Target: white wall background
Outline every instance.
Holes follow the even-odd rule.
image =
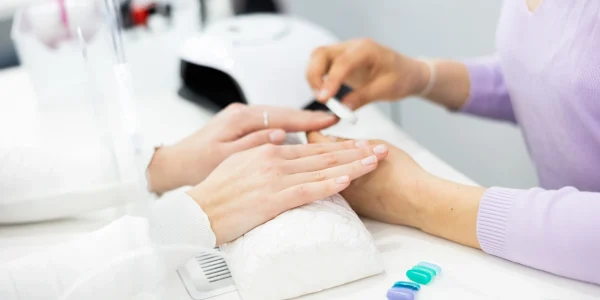
[[[476,0],[280,0],[290,13],[303,17],[327,28],[343,39],[358,37],[371,37],[399,51],[413,56],[464,57],[488,54],[494,52],[494,34],[501,4],[500,0],[484,1]],[[407,100],[398,104],[381,106],[402,128],[437,155],[475,180],[486,186],[495,185],[511,187],[533,187],[537,181],[519,131],[512,126],[449,113],[442,109],[417,100]],[[0,0],[0,17],[10,15],[16,6],[33,0]],[[229,0],[211,0],[225,2]]]
[[[370,37],[408,55],[457,58],[489,54],[494,52],[494,33],[502,1],[459,0],[282,0],[289,12],[313,21],[327,28],[343,39],[358,37]],[[392,115],[404,130],[437,155],[478,182],[486,186],[527,187],[535,186],[537,180],[519,131],[513,126],[450,113],[443,109],[418,100],[407,100],[393,106]]]

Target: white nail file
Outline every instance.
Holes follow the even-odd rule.
[[[334,98],[330,98],[325,104],[330,110],[342,120],[350,122],[352,124],[356,124],[358,120],[358,119],[354,112],[340,102],[336,99]]]

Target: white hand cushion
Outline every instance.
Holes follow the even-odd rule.
[[[220,247],[228,256],[228,264],[240,295],[245,300],[269,300],[288,299],[316,292],[383,272],[383,263],[372,237],[356,214],[339,194],[319,201],[285,212],[274,219],[258,227],[232,242]]]

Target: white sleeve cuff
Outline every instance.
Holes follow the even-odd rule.
[[[157,147],[161,147],[160,146],[154,147],[144,146],[141,152],[141,163],[144,168],[147,168],[150,164],[153,158]]]
[[[178,192],[166,196],[158,200],[153,210],[155,231],[158,241],[163,244],[199,246],[212,248],[216,246],[216,237],[211,227],[210,222],[207,216],[198,204],[188,195],[182,192]]]
[[[140,163],[143,170],[140,170],[145,173],[146,186],[147,190],[151,192],[150,181],[148,171],[149,166],[153,159],[157,149],[158,148],[162,146],[149,147],[151,146],[144,146],[140,154],[141,156],[141,161]]]

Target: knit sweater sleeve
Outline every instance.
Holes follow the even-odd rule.
[[[497,57],[493,56],[491,57],[482,57],[463,61],[467,68],[470,82],[470,91],[468,99],[460,110],[462,112],[487,118],[512,122],[517,123],[513,109],[509,93],[505,84],[504,77]]]
[[[490,188],[484,195],[480,204],[477,225],[477,234],[480,245],[485,252],[531,267],[573,279],[600,284],[600,232],[600,219],[597,214],[600,210],[600,193],[583,192],[571,187],[558,190],[546,190],[538,188],[527,190],[518,190],[502,188]]]

